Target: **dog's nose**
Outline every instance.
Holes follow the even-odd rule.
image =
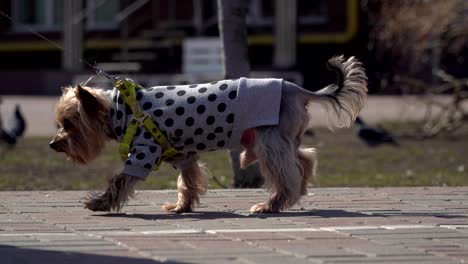
[[[51,148],[57,151],[58,147],[58,144],[56,140],[52,140],[49,144],[50,148]]]

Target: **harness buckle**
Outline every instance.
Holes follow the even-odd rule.
[[[135,121],[139,123],[139,125],[142,125],[144,122],[149,116],[149,114],[141,111],[139,112],[134,114],[132,122]]]

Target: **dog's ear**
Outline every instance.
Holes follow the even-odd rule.
[[[86,89],[84,88],[80,85],[79,84],[75,90],[75,93],[77,98],[81,103],[87,114],[91,116],[95,114],[99,111],[103,109],[103,107],[100,101],[90,92]]]

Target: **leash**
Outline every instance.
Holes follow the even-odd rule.
[[[50,44],[55,47],[62,51],[67,53],[72,56],[72,59],[77,61],[93,69],[95,73],[95,75],[100,75],[105,77],[108,79],[115,85],[117,80],[120,78],[112,76],[101,69],[95,65],[94,65],[90,63],[86,60],[81,58],[77,58],[73,57],[73,53],[66,49],[56,42],[48,38],[34,30],[30,27],[25,25],[23,25],[25,29],[34,35],[49,43]],[[18,22],[9,15],[0,10],[0,15],[1,15],[13,23]],[[89,79],[82,83],[85,85],[95,76],[91,76]]]

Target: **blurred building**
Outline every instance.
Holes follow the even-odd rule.
[[[0,77],[2,81],[0,93],[29,94],[59,94],[57,87],[72,83],[77,74],[89,74],[89,68],[76,62],[81,57],[92,63],[101,63],[110,70],[131,75],[158,76],[183,76],[183,46],[187,39],[201,37],[218,37],[216,0],[74,0],[74,7],[71,0],[2,0],[0,4],[0,11],[11,15],[12,21],[0,16]],[[325,63],[329,57],[336,54],[360,55],[366,47],[360,29],[361,18],[358,0],[251,0],[248,18],[249,54],[253,71],[279,77],[285,75],[300,79],[312,90],[332,81],[335,75],[327,73]],[[67,48],[67,52],[31,33],[30,29]]]

